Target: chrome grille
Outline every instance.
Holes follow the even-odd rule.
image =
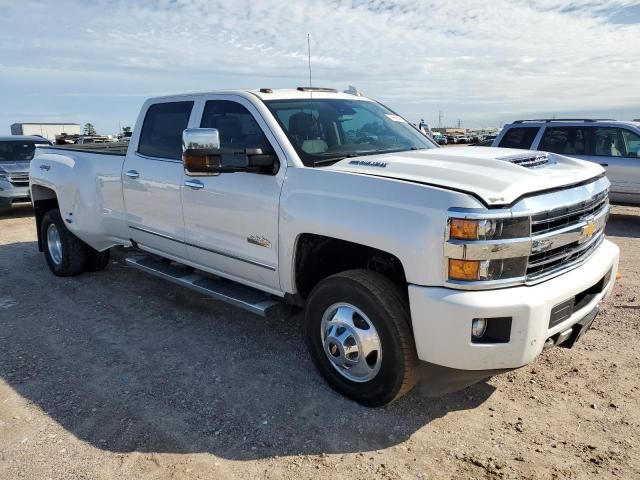
[[[561,271],[582,263],[594,252],[604,239],[604,231],[609,210],[608,191],[604,191],[585,201],[546,212],[532,215],[532,251],[529,257],[526,273],[527,282],[535,282]]]
[[[603,205],[608,202],[607,191],[603,191],[596,195],[590,199],[580,203],[556,209],[551,211],[533,215],[532,218],[532,234],[534,235],[554,230],[574,224],[589,216],[593,215],[603,208]]]
[[[16,174],[14,175],[9,175],[7,178],[12,185],[18,187],[30,186],[29,185],[29,175],[27,174]]]

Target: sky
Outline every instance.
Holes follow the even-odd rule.
[[[369,97],[378,99],[413,122],[423,119],[437,127],[440,111],[443,126],[454,125],[459,119],[466,127],[493,127],[521,118],[582,116],[623,119],[640,118],[640,0],[460,0],[456,1],[316,0],[160,0],[156,1],[108,0],[0,0],[0,134],[8,134],[10,124],[17,122],[92,122],[101,134],[117,133],[122,126],[134,125],[140,105],[149,96],[230,88],[289,88],[308,84],[307,33],[311,36],[312,84],[344,90],[352,84]]]

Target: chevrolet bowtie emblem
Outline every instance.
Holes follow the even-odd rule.
[[[593,221],[589,221],[582,229],[581,234],[581,238],[584,239],[590,238],[594,233],[596,230],[596,225]]]

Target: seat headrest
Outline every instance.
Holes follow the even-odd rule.
[[[314,123],[315,121],[313,117],[310,113],[299,112],[291,116],[289,120],[289,131],[290,135],[299,136],[306,138],[311,137]]]

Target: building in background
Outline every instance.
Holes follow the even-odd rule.
[[[75,123],[15,123],[10,126],[12,135],[38,135],[55,142],[56,136],[64,133],[68,135],[80,135],[81,131],[80,125]]]

